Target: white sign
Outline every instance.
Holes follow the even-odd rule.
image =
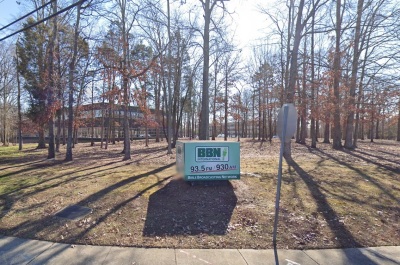
[[[278,137],[282,140],[282,134],[284,123],[284,107],[287,106],[288,108],[287,118],[286,133],[284,141],[286,142],[290,141],[296,130],[297,122],[297,111],[295,107],[292,103],[288,103],[283,105],[278,114],[277,125],[277,133]]]

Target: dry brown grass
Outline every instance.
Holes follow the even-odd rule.
[[[73,162],[66,163],[62,161],[65,149],[54,161],[44,161],[46,150],[38,151],[32,146],[19,153],[15,147],[0,147],[0,234],[78,244],[195,248],[272,248],[272,235],[279,142],[263,143],[244,140],[241,144],[241,163],[242,179],[222,186],[191,186],[176,177],[174,167],[175,155],[166,155],[165,143],[153,143],[147,149],[141,141],[132,143],[133,157],[131,161],[122,161],[121,144],[112,145],[108,151],[80,143],[74,150],[75,158]],[[362,142],[356,151],[333,151],[329,145],[321,144],[314,150],[302,145],[293,144],[293,157],[295,162],[290,165],[284,164],[278,244],[282,248],[322,248],[391,245],[400,245],[400,144],[388,141],[377,141],[376,143]],[[78,204],[92,208],[93,212],[81,221],[71,221],[54,217],[54,213],[71,204]]]

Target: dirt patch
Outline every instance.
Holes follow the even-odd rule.
[[[152,143],[147,149],[142,141],[132,143],[132,161],[122,161],[122,144],[110,145],[108,150],[79,143],[74,149],[74,161],[66,163],[62,161],[65,149],[52,161],[45,160],[46,150],[34,150],[33,145],[23,152],[19,152],[13,147],[0,147],[0,234],[77,244],[191,248],[271,248],[279,148],[279,141],[259,143],[248,140],[241,140],[241,180],[214,187],[191,186],[175,176],[175,156],[166,154],[165,143]],[[317,149],[311,149],[306,145],[293,144],[293,154],[294,162],[289,165],[284,163],[278,243],[278,247],[294,249],[400,245],[400,143],[387,141],[367,142],[360,141],[357,151],[335,151],[325,144],[319,144]],[[71,221],[55,217],[55,213],[67,206],[73,204],[89,207],[94,211],[82,220]]]

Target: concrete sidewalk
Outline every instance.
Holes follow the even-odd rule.
[[[43,241],[31,240],[0,236],[0,265],[47,264],[65,265],[74,264],[87,264],[106,265],[110,264],[121,265],[210,265],[261,265],[275,264],[273,250],[231,249],[156,249],[92,246],[62,244]],[[295,250],[278,250],[280,264],[287,265],[316,265],[320,264],[335,265],[400,265],[400,246],[391,246],[387,247],[377,247],[354,249]]]

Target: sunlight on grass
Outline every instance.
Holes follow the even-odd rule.
[[[2,146],[0,146],[0,159],[5,158],[16,158],[23,157],[29,155],[25,152],[28,150],[32,150],[38,145],[36,144],[24,144],[23,146],[23,150],[21,151],[18,150],[18,145]]]
[[[143,147],[135,145],[135,154],[130,162],[123,161],[120,152],[122,145],[112,145],[106,150],[81,144],[74,148],[74,162],[62,162],[66,150],[63,146],[55,161],[45,160],[47,150],[35,150],[36,144],[24,146],[28,149],[20,153],[16,146],[0,148],[0,233],[15,236],[30,237],[67,243],[144,246],[149,247],[190,247],[205,248],[220,247],[267,248],[271,245],[264,239],[271,236],[272,228],[278,167],[277,145],[263,145],[261,150],[259,144],[241,143],[242,148],[241,167],[241,181],[231,181],[234,196],[237,201],[224,236],[206,233],[199,236],[187,234],[164,236],[159,239],[143,235],[151,199],[166,195],[160,205],[171,206],[170,199],[177,198],[175,207],[177,212],[169,213],[173,217],[186,208],[197,207],[196,214],[190,224],[205,225],[205,217],[210,209],[202,208],[207,199],[213,200],[212,206],[227,203],[222,200],[217,187],[191,187],[188,183],[171,187],[171,183],[176,183],[174,161],[161,146],[150,153]],[[354,162],[349,154],[323,149],[310,153],[302,144],[295,147],[294,157],[297,167],[283,163],[283,172],[281,198],[280,231],[287,231],[280,235],[280,247],[304,248],[352,246],[349,242],[355,241],[365,245],[394,244],[400,243],[395,235],[398,206],[397,200],[400,196],[400,181],[396,172],[387,170],[395,164],[380,165],[381,160],[374,163]],[[83,220],[73,222],[54,218],[53,214],[72,203],[93,208],[93,213]],[[199,201],[191,195],[193,191],[199,191],[198,196],[214,190],[217,195],[213,198],[204,198]],[[351,235],[350,241],[341,237]],[[388,160],[397,160],[395,155]],[[309,233],[316,235],[310,239]],[[188,200],[193,204],[187,205]],[[393,236],[385,237],[388,233]]]

